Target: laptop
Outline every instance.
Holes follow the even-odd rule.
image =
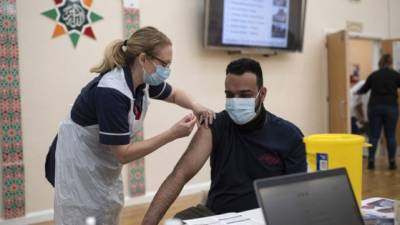
[[[259,205],[262,209],[266,224],[269,225],[364,225],[359,207],[357,203],[345,168],[309,173],[302,173],[255,180],[254,185]]]

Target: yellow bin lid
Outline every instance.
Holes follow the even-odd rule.
[[[365,138],[363,136],[351,134],[314,134],[316,135],[311,135],[304,138],[304,142],[307,144],[308,143],[312,143],[317,144],[315,143],[334,144],[358,144],[363,143],[365,142]]]

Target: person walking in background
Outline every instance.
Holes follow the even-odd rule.
[[[394,170],[397,168],[396,163],[396,150],[397,146],[396,141],[396,128],[398,117],[398,104],[397,99],[398,97],[397,90],[400,86],[400,74],[392,69],[393,60],[391,54],[384,54],[379,61],[379,69],[371,74],[367,79],[365,83],[357,92],[359,94],[364,94],[371,90],[368,106],[369,136],[370,143],[372,144],[372,148],[369,152],[368,163],[368,169],[375,169],[375,155],[377,147],[377,144],[381,135],[382,125],[383,127],[387,144],[389,164],[389,169]]]

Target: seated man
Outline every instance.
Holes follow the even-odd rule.
[[[211,184],[206,205],[213,213],[218,214],[229,212],[238,212],[259,207],[253,187],[253,183],[256,179],[306,171],[307,168],[305,150],[302,133],[295,125],[266,111],[263,105],[267,90],[263,85],[262,71],[259,63],[251,59],[243,58],[230,63],[226,70],[225,90],[226,96],[226,110],[218,113],[210,129],[202,126],[197,131],[186,151],[178,162],[174,169],[161,186],[151,204],[143,220],[144,225],[156,225],[177,197],[185,184],[200,170],[210,156],[211,176]],[[287,104],[287,99],[281,99]]]

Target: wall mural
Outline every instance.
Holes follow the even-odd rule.
[[[103,17],[90,10],[93,0],[54,0],[55,8],[46,11],[41,14],[53,20],[57,23],[54,29],[52,36],[54,38],[58,37],[64,34],[68,34],[75,49],[77,45],[80,37],[82,34],[94,40],[96,39],[95,34],[92,27],[92,24],[98,21],[103,19]]]
[[[132,197],[145,194],[145,173],[144,169],[145,165],[145,160],[142,158],[128,164],[128,178],[129,192]],[[138,6],[139,0],[123,0],[123,18],[124,38],[127,39],[137,30],[140,28],[140,11]],[[138,142],[143,141],[144,137],[143,124],[139,131],[132,142]]]
[[[3,218],[9,219],[25,215],[25,200],[23,150],[22,138],[20,94],[19,69],[18,50],[17,27],[17,21],[16,0],[0,0],[0,149],[2,157],[0,162],[2,173],[2,201],[0,204],[3,210]]]

